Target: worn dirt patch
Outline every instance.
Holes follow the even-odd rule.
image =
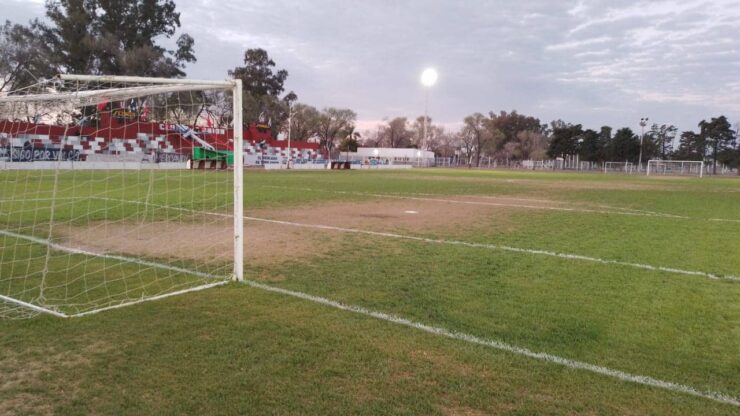
[[[498,221],[504,221],[512,211],[506,207],[487,205],[452,203],[444,200],[380,198],[372,201],[354,202],[337,202],[317,204],[308,207],[250,210],[246,215],[251,217],[266,218],[308,224],[318,224],[383,232],[424,234],[437,233],[453,234],[461,230],[477,227],[487,218],[494,218]],[[252,226],[253,221],[248,221],[247,229]]]
[[[516,225],[507,223],[510,214],[515,208],[473,204],[456,204],[444,201],[379,199],[374,201],[356,202],[334,202],[286,208],[251,210],[245,214],[249,217],[265,218],[307,224],[317,224],[382,232],[424,234],[441,233],[451,235],[477,228],[494,220],[498,229],[505,231]],[[54,230],[56,237],[62,239],[63,245],[97,253],[114,253],[133,256],[178,260],[195,260],[214,263],[228,261],[232,254],[232,219],[224,216],[196,214],[176,222],[113,223],[99,222],[86,225],[57,225]],[[292,259],[298,259],[329,254],[340,247],[344,235],[335,231],[289,226],[278,224],[246,220],[245,225],[245,261],[255,265],[265,265]]]
[[[227,261],[233,256],[232,223],[231,218],[218,218],[215,222],[212,216],[207,223],[175,222],[153,222],[140,224],[122,223],[97,223],[86,226],[65,226],[56,228],[56,233],[64,238],[64,245],[90,251],[94,253],[121,253],[152,258],[195,260],[209,262],[220,262]],[[250,222],[245,227],[245,260],[253,264],[267,264],[277,261],[318,255],[332,249],[337,236],[318,235],[315,231],[307,229],[282,227],[271,224]]]

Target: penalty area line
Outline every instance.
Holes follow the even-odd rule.
[[[580,255],[555,252],[552,251],[520,248],[501,245],[468,242],[456,240],[443,240],[384,232],[379,232],[357,229],[315,224],[307,224],[287,221],[245,216],[245,219],[251,221],[264,222],[297,227],[312,228],[335,231],[417,241],[428,243],[450,245],[506,251],[518,253],[539,255],[604,264],[610,264],[647,270],[704,277],[714,280],[726,280],[740,282],[740,276],[728,275],[719,275],[707,272],[686,270],[669,267],[604,259]]]
[[[184,289],[154,296],[143,298],[133,301],[112,305],[79,313],[68,315],[68,317],[75,318],[96,314],[101,312],[130,306],[146,302],[155,301],[187,293],[205,290],[230,283],[229,279],[212,283]]]
[[[456,240],[448,240],[427,238],[386,232],[382,232],[317,224],[310,224],[248,216],[244,216],[244,220],[278,224],[288,226],[317,229],[401,239],[437,244],[454,245],[467,247],[506,251],[525,254],[540,255],[602,264],[623,266],[653,271],[657,271],[675,274],[704,277],[713,280],[723,280],[740,282],[740,276],[732,275],[721,275],[707,272],[687,270],[677,268],[605,259],[576,254],[562,253],[545,250],[521,248],[502,245],[469,242]],[[151,203],[150,206],[166,209],[171,209],[185,212],[196,213],[227,218],[232,218],[234,214],[204,211]],[[114,200],[119,201],[142,205],[145,202],[130,200]]]
[[[706,399],[736,406],[740,406],[740,398],[714,391],[703,391],[693,387],[642,375],[635,374],[562,357],[548,353],[540,352],[494,340],[482,338],[469,334],[429,325],[383,312],[375,311],[358,306],[349,305],[326,298],[263,284],[245,279],[244,283],[252,287],[271,292],[289,296],[316,303],[337,309],[366,316],[415,329],[435,335],[491,348],[526,357],[575,369],[587,371],[623,381],[629,382],[695,396]]]

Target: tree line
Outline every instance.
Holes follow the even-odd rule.
[[[318,108],[298,101],[296,92],[284,92],[289,71],[279,68],[264,49],[254,48],[244,51],[243,64],[228,71],[228,75],[242,80],[244,120],[253,121],[263,118],[267,121],[274,135],[290,133],[291,139],[297,141],[316,140],[328,154],[354,150],[359,146],[410,147],[427,149],[442,157],[463,156],[472,165],[479,165],[484,158],[519,161],[578,155],[580,160],[593,162],[622,161],[637,163],[641,153],[643,161],[650,159],[705,160],[736,167],[740,164],[738,127],[733,128],[725,115],[699,121],[696,130],[680,132],[674,125],[654,124],[639,135],[628,127],[616,129],[604,125],[597,131],[559,120],[543,124],[538,118],[513,111],[475,113],[463,118],[460,129],[450,130],[433,123],[431,118],[398,116],[384,120],[373,129],[359,132],[356,126],[357,114],[349,108]],[[186,65],[195,62],[195,39],[186,33],[179,33],[180,17],[173,0],[133,0],[112,2],[107,0],[51,0],[46,3],[46,21],[35,19],[24,25],[7,21],[0,26],[0,93],[17,90],[59,73],[184,77]],[[188,97],[195,111],[194,120],[206,113],[221,126],[231,121],[230,108],[222,93],[213,94],[204,92],[200,97]],[[175,47],[169,50],[160,43],[173,38]],[[425,121],[427,128],[426,137],[422,137]]]
[[[120,75],[177,78],[184,77],[186,65],[196,62],[194,38],[186,33],[180,33],[180,15],[173,0],[51,0],[46,2],[46,20],[33,19],[27,25],[6,21],[0,25],[0,93],[14,93],[60,73]],[[254,122],[263,117],[275,135],[286,130],[289,117],[293,112],[297,115],[292,136],[299,139],[316,138],[327,151],[333,151],[335,143],[348,136],[359,137],[354,128],[356,113],[346,108],[325,108],[319,111],[307,105],[297,103],[297,94],[292,91],[286,93],[284,85],[289,73],[284,69],[277,69],[275,63],[264,49],[254,48],[244,51],[243,64],[228,71],[228,75],[243,80],[243,120]],[[177,100],[186,103],[193,109],[191,113],[176,115],[192,122],[203,116],[221,126],[228,124],[232,118],[230,105],[223,93],[203,92],[200,96],[184,95]],[[174,42],[174,48],[167,48],[162,44]]]

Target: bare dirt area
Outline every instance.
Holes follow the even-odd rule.
[[[140,224],[120,223],[98,223],[87,226],[67,226],[57,229],[57,234],[62,235],[64,239],[64,245],[89,251],[95,253],[122,253],[133,256],[144,256],[150,258],[177,259],[220,262],[229,260],[233,255],[232,218],[221,218],[205,223],[173,222],[152,222]],[[331,242],[337,237],[320,235],[309,229],[279,227],[273,224],[249,222],[245,227],[245,260],[253,264],[267,264],[288,259],[315,256],[333,248]]]
[[[453,234],[489,223],[494,220],[502,226],[513,226],[512,222],[507,221],[512,211],[518,208],[491,204],[455,203],[442,198],[420,198],[380,198],[376,200],[359,202],[340,202],[324,203],[307,207],[298,207],[264,210],[251,210],[246,214],[252,217],[273,219],[304,224],[316,224],[347,228],[386,232],[422,234],[436,233]],[[247,227],[251,226],[253,221],[249,221]]]
[[[374,201],[354,202],[334,202],[287,208],[251,210],[246,213],[247,217],[270,219],[310,225],[323,225],[381,232],[423,235],[439,233],[452,235],[496,222],[496,228],[506,233],[516,225],[508,218],[516,208],[486,204],[465,204],[436,200],[379,199]],[[151,258],[194,260],[219,262],[228,261],[232,254],[232,218],[205,215],[192,217],[182,221],[94,223],[86,225],[56,225],[54,233],[64,246],[101,254],[112,253]],[[328,254],[341,247],[343,235],[335,230],[325,230],[309,227],[298,227],[285,224],[245,220],[245,258],[250,264],[261,265]],[[532,203],[546,204],[541,201]]]

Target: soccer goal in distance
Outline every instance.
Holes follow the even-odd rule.
[[[704,162],[702,161],[661,160],[648,160],[646,176],[655,175],[698,176],[703,178],[704,170]]]
[[[31,86],[0,94],[0,319],[22,319],[46,313],[62,317],[79,316],[212,287],[243,278],[242,93],[240,80],[215,81],[105,76],[62,75]]]
[[[620,162],[608,161],[604,163],[604,173],[626,173],[631,174],[634,168],[634,164],[630,162]]]

